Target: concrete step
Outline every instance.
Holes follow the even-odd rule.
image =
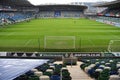
[[[68,71],[69,69],[70,75],[72,78],[72,80],[95,80],[91,78],[82,70],[81,71],[80,64],[82,64],[82,62],[77,62],[77,65],[71,66],[67,66]]]

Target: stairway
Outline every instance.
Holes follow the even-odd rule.
[[[82,70],[81,71],[80,64],[82,64],[82,62],[77,62],[77,65],[73,66],[67,66],[67,68],[69,71],[72,78],[72,80],[95,80],[91,78]]]

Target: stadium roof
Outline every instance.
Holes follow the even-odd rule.
[[[87,6],[83,5],[74,5],[60,4],[55,4],[57,5],[53,4],[55,5],[39,5],[40,10],[82,10],[87,9]]]
[[[115,0],[117,1],[107,2],[103,4],[94,5],[97,7],[120,7],[120,0]]]
[[[74,2],[102,2],[106,1],[109,2],[114,0],[27,0],[29,1],[33,4],[35,5],[46,4],[70,4]]]
[[[0,0],[0,4],[4,5],[17,6],[34,6],[27,0]]]

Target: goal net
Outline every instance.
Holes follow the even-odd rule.
[[[44,39],[44,48],[47,49],[75,49],[75,36],[45,36]]]
[[[108,51],[113,52],[120,52],[120,40],[110,40],[108,47]]]

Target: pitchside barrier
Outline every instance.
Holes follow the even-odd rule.
[[[118,53],[113,52],[115,53],[103,52],[105,53],[101,52],[34,52],[36,53],[32,52],[27,53],[29,52],[20,53],[18,52],[19,53],[15,52],[6,52],[7,54],[7,56],[0,56],[0,58],[13,58],[28,59],[51,59],[60,61],[61,60],[65,57],[71,57],[71,53],[73,54],[73,57],[77,57],[78,60],[85,59],[108,59],[109,57],[109,59],[113,58],[117,59],[118,58],[119,60],[120,56],[120,55],[119,51]],[[104,55],[108,54],[107,55],[107,56]]]
[[[96,19],[97,22],[105,23],[111,25],[115,26],[120,28],[120,23],[118,22],[111,21],[107,20],[100,19]]]
[[[6,52],[8,56],[10,56],[17,57],[15,56],[22,57],[70,57],[71,55],[71,53],[72,53],[74,57],[98,57],[102,56],[102,53],[98,52],[29,52],[30,53],[26,52],[22,53],[23,52],[19,53],[21,52]]]

